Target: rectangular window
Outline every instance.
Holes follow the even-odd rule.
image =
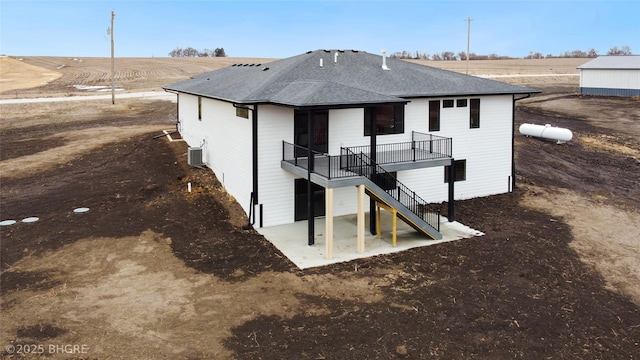
[[[455,181],[462,181],[466,180],[466,160],[455,160],[454,164],[455,168]],[[449,174],[450,166],[445,166],[444,175],[444,182],[447,183],[449,182]]]
[[[454,100],[443,100],[443,108],[453,108],[454,104]]]
[[[384,106],[368,107],[364,109],[364,136],[371,136],[371,121],[373,115],[375,117],[376,131],[375,129],[377,135],[398,134],[404,133],[404,105],[386,105]]]
[[[198,120],[202,120],[202,98],[200,97],[198,97]]]
[[[440,131],[440,101],[438,100],[432,100],[434,101],[429,101],[429,131]]]
[[[480,128],[480,99],[470,99],[470,128]]]
[[[236,107],[236,116],[248,119],[249,115],[249,110],[248,108]]]
[[[294,186],[294,221],[308,220],[308,182],[306,179],[295,179]],[[314,217],[325,216],[326,211],[325,202],[325,188],[322,187],[312,182],[311,189],[313,198],[314,210],[313,208]]]
[[[457,99],[457,107],[467,107],[467,99]]]

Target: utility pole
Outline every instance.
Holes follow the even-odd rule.
[[[112,104],[115,104],[115,95],[114,74],[115,73],[114,66],[114,23],[115,13],[112,9],[111,16],[111,27],[109,28],[109,32],[111,36],[111,76],[112,100]]]
[[[473,19],[472,19],[469,17],[464,21],[468,22],[468,32],[467,47],[466,66],[466,74],[468,74],[469,68],[469,57],[470,51],[469,53],[470,45],[470,24]]]

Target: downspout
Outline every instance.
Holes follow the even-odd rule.
[[[315,241],[314,237],[315,235],[315,225],[314,202],[313,185],[312,187],[311,175],[314,164],[314,158],[312,149],[313,141],[314,119],[314,111],[310,110],[307,114],[308,129],[307,132],[308,163],[307,176],[307,203],[308,211],[307,209],[308,227],[308,246],[314,245]]]
[[[255,207],[258,206],[258,105],[254,103],[253,108],[251,108],[245,105],[241,105],[233,103],[234,108],[239,108],[251,111],[252,117],[252,189],[250,201],[250,206],[249,213],[248,226],[249,228],[256,223],[256,214]],[[260,227],[263,227],[262,221],[260,221]],[[260,219],[262,219],[262,212],[260,215]]]
[[[451,157],[451,163],[448,169],[448,216],[447,215],[448,222],[455,222],[455,208],[454,204],[455,200],[454,190],[455,186],[455,176],[456,172],[455,165],[455,159]]]
[[[176,132],[179,132],[179,122],[180,124],[179,115],[180,115],[179,110],[179,92],[172,91],[168,89],[164,89],[165,91],[166,92],[171,93],[176,95]]]
[[[511,156],[512,160],[511,179],[511,186],[512,190],[511,191],[515,190],[516,186],[516,179],[515,156],[515,121],[516,101],[528,98],[532,95],[530,93],[525,96],[520,98],[516,98],[514,93],[512,96],[512,131]]]
[[[259,151],[258,146],[258,106],[256,103],[253,107],[252,116],[252,141],[253,181],[252,185],[253,189],[252,193],[253,195],[253,205],[254,207],[258,205],[258,186],[259,183],[258,178],[258,155]],[[260,213],[260,222],[259,226],[263,228],[262,217],[262,210]],[[252,224],[255,224],[255,209],[253,212],[254,218],[253,216]],[[262,209],[261,205],[259,209]]]

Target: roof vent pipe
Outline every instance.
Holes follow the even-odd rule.
[[[382,65],[382,69],[385,70],[391,70],[387,67],[386,62],[386,49],[382,49],[382,61],[383,59]]]
[[[334,57],[334,63],[337,63],[338,56],[338,52],[335,52]]]
[[[324,59],[320,58],[320,63],[319,64],[322,69],[323,66],[323,60]]]

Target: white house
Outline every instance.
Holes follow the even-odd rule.
[[[364,219],[365,198],[369,197],[370,214],[374,214],[377,204],[394,209],[399,217],[421,232],[439,239],[440,209],[432,204],[448,201],[447,220],[454,221],[454,199],[465,199],[510,192],[514,184],[514,102],[539,91],[353,50],[318,50],[265,64],[237,64],[197,76],[185,81],[166,86],[164,90],[178,93],[178,129],[195,156],[201,151],[203,161],[244,209],[254,227],[265,227],[325,216],[328,230],[334,216],[358,213],[360,219]],[[309,221],[309,244],[313,244],[314,222]],[[360,220],[357,232],[364,234],[364,220]],[[375,215],[370,220],[371,232],[375,232]]]
[[[595,95],[618,96],[640,96],[640,56],[636,55],[629,55],[627,56],[600,56],[578,67],[580,71],[580,90],[582,94]]]

